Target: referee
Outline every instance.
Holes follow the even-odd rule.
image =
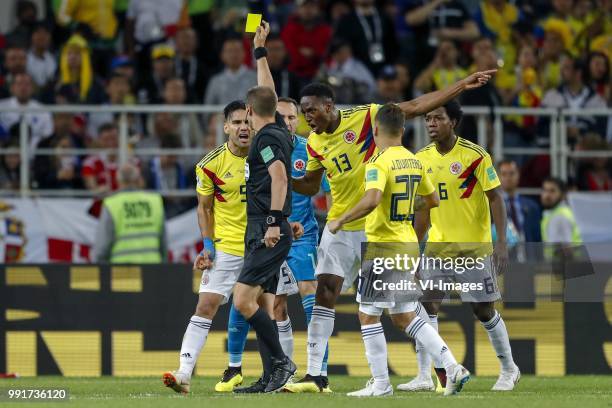
[[[288,177],[291,172],[290,164],[293,147],[290,134],[281,116],[276,114],[277,104],[277,96],[270,87],[257,86],[248,91],[246,101],[247,115],[251,128],[257,132],[252,142],[247,159],[245,173],[247,193],[247,225],[245,235],[245,255],[243,268],[234,288],[234,306],[246,319],[256,332],[264,368],[264,375],[252,386],[234,390],[237,392],[249,393],[258,392],[273,392],[282,388],[296,371],[296,366],[283,352],[278,335],[277,327],[273,319],[273,306],[279,271],[289,252],[292,242],[292,229],[287,219],[291,212],[291,190]]]

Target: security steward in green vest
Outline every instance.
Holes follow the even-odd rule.
[[[557,178],[549,178],[543,181],[541,197],[541,203],[544,210],[541,225],[541,230],[542,240],[545,246],[544,251],[545,258],[549,260],[555,259],[560,260],[576,259],[580,257],[582,238],[572,210],[565,201],[567,190],[566,184],[561,180]]]
[[[94,256],[97,262],[124,263],[159,263],[167,260],[167,242],[165,234],[164,209],[161,194],[142,191],[143,183],[139,168],[129,164],[121,167],[117,174],[120,191],[115,194],[104,199],[102,212],[97,231],[94,247]]]

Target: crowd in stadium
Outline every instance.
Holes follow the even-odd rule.
[[[252,34],[244,33],[246,12],[260,12],[271,24],[273,33],[267,41],[268,59],[279,96],[298,98],[301,86],[313,81],[327,81],[336,91],[338,104],[399,102],[453,83],[472,71],[499,68],[495,81],[460,98],[464,106],[603,108],[612,106],[610,63],[612,56],[612,0],[378,0],[8,0],[1,3],[11,22],[0,36],[0,138],[3,147],[18,147],[20,114],[1,111],[5,108],[43,104],[92,104],[104,106],[146,104],[198,104],[223,105],[243,96],[256,82],[252,52]],[[37,113],[26,116],[31,147],[57,149],[54,156],[32,156],[31,188],[50,189],[72,188],[87,189],[102,194],[116,189],[117,158],[110,153],[85,157],[63,153],[63,149],[77,147],[118,148],[117,114],[82,114],[75,106],[75,113]],[[158,113],[129,116],[130,143],[133,147],[190,148],[213,148],[219,126],[216,115]],[[142,156],[137,159],[145,174],[148,188],[158,190],[192,188],[194,159],[165,155],[157,157]],[[612,142],[612,121],[605,117],[569,117],[567,130],[571,148],[579,150],[607,150]],[[549,147],[548,120],[529,116],[504,116],[504,145],[511,147]],[[611,160],[604,158],[576,160],[571,168],[571,184],[582,190],[612,190]],[[539,187],[550,168],[548,156],[515,157],[521,168],[521,186]],[[4,154],[0,164],[0,189],[19,188],[20,155]],[[474,117],[466,117],[458,134],[476,142],[477,126]],[[411,129],[405,143],[412,146]],[[492,135],[492,116],[486,125]]]

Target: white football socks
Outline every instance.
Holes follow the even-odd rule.
[[[294,341],[291,322],[289,317],[284,321],[278,321],[276,322],[279,334],[279,340],[284,353],[291,359],[293,358],[294,345]]]
[[[500,362],[503,371],[507,371],[514,370],[515,364],[513,360],[511,348],[508,333],[504,321],[496,310],[493,318],[487,322],[481,322],[482,326],[486,329],[491,343]]]
[[[425,349],[424,345],[419,341],[415,341],[415,347],[418,369],[418,377],[424,379],[431,379],[431,366],[432,360],[430,355]],[[419,303],[416,310],[416,314],[424,321],[429,322],[429,317],[424,307]]]
[[[387,345],[382,325],[379,321],[379,323],[361,326],[361,330],[366,352],[366,357],[370,367],[371,373],[374,379],[374,386],[378,389],[386,389],[390,382],[389,377],[387,357]]]
[[[333,332],[335,316],[335,310],[323,307],[324,306],[314,305],[312,313],[312,317],[308,327],[307,353],[308,357],[307,374],[313,376],[317,376],[321,375],[322,363],[329,338]]]
[[[180,366],[178,371],[189,376],[191,376],[199,355],[205,344],[212,322],[212,320],[194,315],[191,317],[183,338],[180,354]]]
[[[457,362],[447,345],[434,328],[421,318],[417,316],[412,321],[405,330],[407,335],[422,343],[422,344],[425,349],[434,359],[438,358],[442,366],[448,371],[457,364]]]
[[[432,315],[428,315],[428,321],[431,326],[436,331],[434,332],[439,333],[438,316],[433,314]],[[443,364],[437,356],[435,356],[432,358],[435,369],[436,368],[444,368]]]

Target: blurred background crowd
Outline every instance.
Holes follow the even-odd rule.
[[[612,106],[610,63],[612,55],[612,0],[232,0],[2,0],[0,22],[0,139],[3,147],[18,147],[20,115],[2,108],[46,104],[92,104],[104,106],[154,104],[197,104],[222,105],[241,97],[257,82],[252,51],[252,34],[244,34],[246,13],[260,12],[273,29],[267,43],[269,62],[279,95],[297,98],[302,85],[314,80],[325,81],[336,89],[338,104],[399,102],[451,84],[475,70],[500,69],[493,82],[460,98],[464,106],[603,108]],[[27,115],[30,147],[55,149],[56,155],[31,157],[32,189],[87,189],[102,195],[116,189],[117,156],[111,152],[87,156],[68,150],[75,147],[118,148],[118,114],[85,114],[76,105],[73,113],[36,113]],[[221,119],[216,115],[158,113],[129,116],[129,141],[131,148],[208,149],[214,146]],[[135,155],[133,159],[142,169],[149,190],[190,189],[194,183],[193,166],[198,157]],[[571,150],[608,150],[612,141],[612,120],[606,117],[569,117],[566,125]],[[504,116],[504,147],[548,147],[550,142],[547,120],[536,116]],[[569,183],[581,190],[612,190],[611,161],[605,158],[575,160],[571,167]],[[521,187],[539,187],[550,170],[548,155],[512,157],[519,166]],[[3,154],[0,165],[0,189],[16,189],[19,185],[20,155]],[[466,117],[457,133],[476,142],[478,128],[474,118]],[[408,127],[405,145],[412,146],[413,130]],[[487,118],[487,132],[492,135],[493,117]],[[169,212],[180,212],[184,206],[178,205]]]

